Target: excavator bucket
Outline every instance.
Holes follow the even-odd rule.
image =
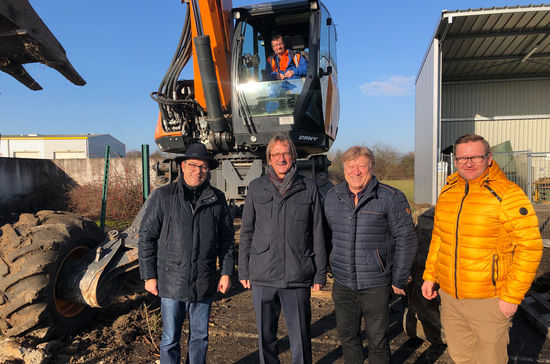
[[[0,0],[0,70],[7,73],[32,90],[41,90],[42,88],[27,72],[23,65],[27,63],[34,63],[39,62],[55,69],[73,83],[81,86],[87,84],[77,72],[66,57],[66,52],[58,41],[34,10],[27,0]]]

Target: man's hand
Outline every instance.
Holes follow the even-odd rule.
[[[146,280],[144,286],[145,290],[156,296],[158,296],[158,288],[157,279],[154,278]]]
[[[406,295],[406,293],[404,289],[397,288],[396,286],[392,285],[393,292],[397,295],[404,296]]]
[[[434,298],[438,295],[437,291],[434,290],[435,282],[429,281],[424,281],[424,282],[421,289],[423,295],[426,299],[430,300]]]
[[[240,282],[243,286],[245,289],[249,289],[251,288],[250,283],[250,281],[248,280],[240,280]]]
[[[222,293],[223,294],[224,294],[229,291],[229,290],[231,286],[230,276],[228,275],[222,275],[220,278],[217,289],[217,291]]]
[[[509,319],[514,315],[517,310],[518,306],[519,305],[511,303],[501,300],[503,299],[499,299],[499,308],[502,313]]]
[[[315,291],[321,291],[321,289],[323,285],[321,284],[313,284],[312,286],[312,290]]]
[[[284,73],[284,77],[285,79],[289,79],[296,73],[293,70],[289,70]]]

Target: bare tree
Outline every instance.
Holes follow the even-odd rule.
[[[399,164],[401,155],[395,148],[389,145],[377,143],[371,148],[375,155],[375,167],[374,174],[381,180],[396,179],[396,176],[399,172]]]
[[[343,151],[338,149],[329,153],[328,157],[331,162],[331,164],[328,169],[329,174],[329,178],[332,183],[336,185],[344,181],[344,171],[343,167],[342,160]]]
[[[379,143],[370,148],[375,153],[375,166],[374,173],[378,179],[383,180],[410,179],[414,178],[414,153],[410,152],[403,154],[397,151],[397,149],[389,145]],[[337,149],[329,153],[328,157],[331,162],[329,169],[329,179],[336,185],[344,180],[344,172],[342,160],[343,151]]]

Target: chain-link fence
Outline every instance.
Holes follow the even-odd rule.
[[[550,153],[514,152],[493,152],[493,158],[499,165],[502,170],[509,179],[519,185],[534,204],[539,204],[550,203]],[[438,166],[438,191],[446,182],[446,177],[455,172],[453,161],[453,155],[448,155],[442,154]]]

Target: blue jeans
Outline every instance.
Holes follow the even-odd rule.
[[[187,312],[189,313],[189,331],[188,350],[187,357],[190,364],[205,364],[208,344],[208,324],[211,308],[212,300],[191,303],[169,298],[161,298],[161,313],[163,326],[162,331],[162,337],[160,347],[160,364],[180,364],[181,360],[181,354],[180,341],[183,323]]]

